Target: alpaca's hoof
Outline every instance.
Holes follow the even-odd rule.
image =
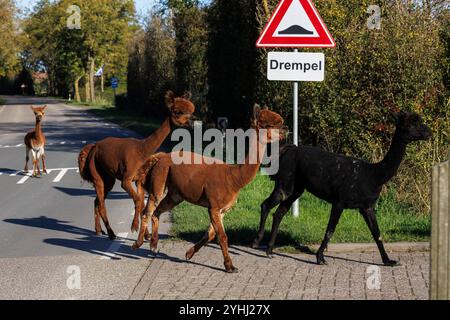
[[[136,241],[134,244],[133,242],[132,249],[135,250],[139,249],[142,244],[138,244]]]
[[[139,223],[134,221],[133,222],[131,226],[131,232],[138,232],[139,230]]]
[[[398,261],[388,259],[388,260],[383,261],[383,264],[386,266],[392,266],[390,267],[396,266],[400,266],[400,263],[396,262]]]
[[[256,249],[260,248],[259,247],[259,241],[256,240],[252,243],[251,248]]]
[[[98,231],[95,231],[96,235],[100,236],[101,235],[106,235],[106,233],[102,230]]]
[[[117,238],[115,234],[112,232],[108,232],[108,236],[110,240],[115,240]]]
[[[185,256],[186,260],[191,260],[192,256],[193,258],[194,252],[195,254],[194,248],[192,248],[186,252]]]
[[[228,273],[238,273],[238,268],[237,268],[233,266],[232,266],[226,269],[227,274]]]
[[[43,174],[48,174],[47,170],[43,170]]]
[[[328,264],[324,258],[323,255],[321,256],[317,256],[317,264],[320,265],[326,265]]]

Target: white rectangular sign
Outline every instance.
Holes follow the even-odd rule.
[[[268,80],[277,81],[323,81],[325,72],[325,57],[323,53],[286,52],[269,52],[268,55],[267,76]]]

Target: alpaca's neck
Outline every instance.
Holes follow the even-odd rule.
[[[250,149],[245,159],[245,163],[239,165],[230,167],[231,173],[230,175],[233,181],[233,185],[237,187],[239,190],[244,187],[248,184],[255,178],[257,174],[261,164],[260,160],[265,152],[266,144],[261,141],[260,140],[256,131],[257,130],[253,130],[250,139]]]
[[[376,179],[379,181],[380,185],[386,183],[396,174],[399,167],[402,161],[406,151],[407,142],[402,138],[400,132],[396,130],[394,137],[389,150],[385,157],[382,161],[375,165],[376,169]]]
[[[160,147],[171,131],[171,122],[169,117],[167,117],[160,127],[148,137],[144,140],[143,141],[143,153],[147,156],[155,153]]]
[[[36,139],[40,141],[43,136],[42,130],[42,126],[41,121],[36,121],[35,127],[35,131]]]

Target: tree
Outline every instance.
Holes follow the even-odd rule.
[[[70,91],[73,86],[75,90],[75,95],[78,99],[80,95],[78,88],[80,79],[85,76],[85,91],[86,100],[95,100],[95,90],[94,75],[97,67],[103,65],[108,75],[125,72],[128,58],[128,46],[134,31],[134,16],[135,12],[133,0],[80,0],[76,1],[64,0],[53,2],[46,0],[41,0],[36,6],[34,11],[24,24],[24,28],[29,38],[29,45],[28,50],[32,53],[31,57],[36,67],[44,68],[48,72],[51,85],[51,93],[56,94]],[[80,9],[80,28],[68,28],[68,21],[72,17],[69,8],[77,5]]]
[[[232,127],[241,127],[248,126],[252,107],[256,100],[255,92],[256,86],[257,53],[255,45],[258,34],[258,25],[256,19],[256,0],[215,0],[208,10],[208,47],[207,51],[208,71],[208,83],[209,89],[208,98],[214,117],[228,117]]]
[[[14,21],[14,17],[16,13],[16,9],[13,0],[0,0],[0,43],[2,44],[0,47],[0,77],[6,76],[9,72],[16,71],[19,64],[19,59],[18,52],[19,54],[17,29]]]

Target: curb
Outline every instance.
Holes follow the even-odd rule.
[[[378,252],[378,249],[375,243],[343,243],[339,244],[329,244],[326,252],[341,253],[367,253]],[[395,243],[385,243],[385,248],[387,252],[426,252],[430,251],[430,242],[397,242]],[[320,245],[312,245],[310,246],[303,246],[296,248],[300,251],[305,252],[317,251]]]

